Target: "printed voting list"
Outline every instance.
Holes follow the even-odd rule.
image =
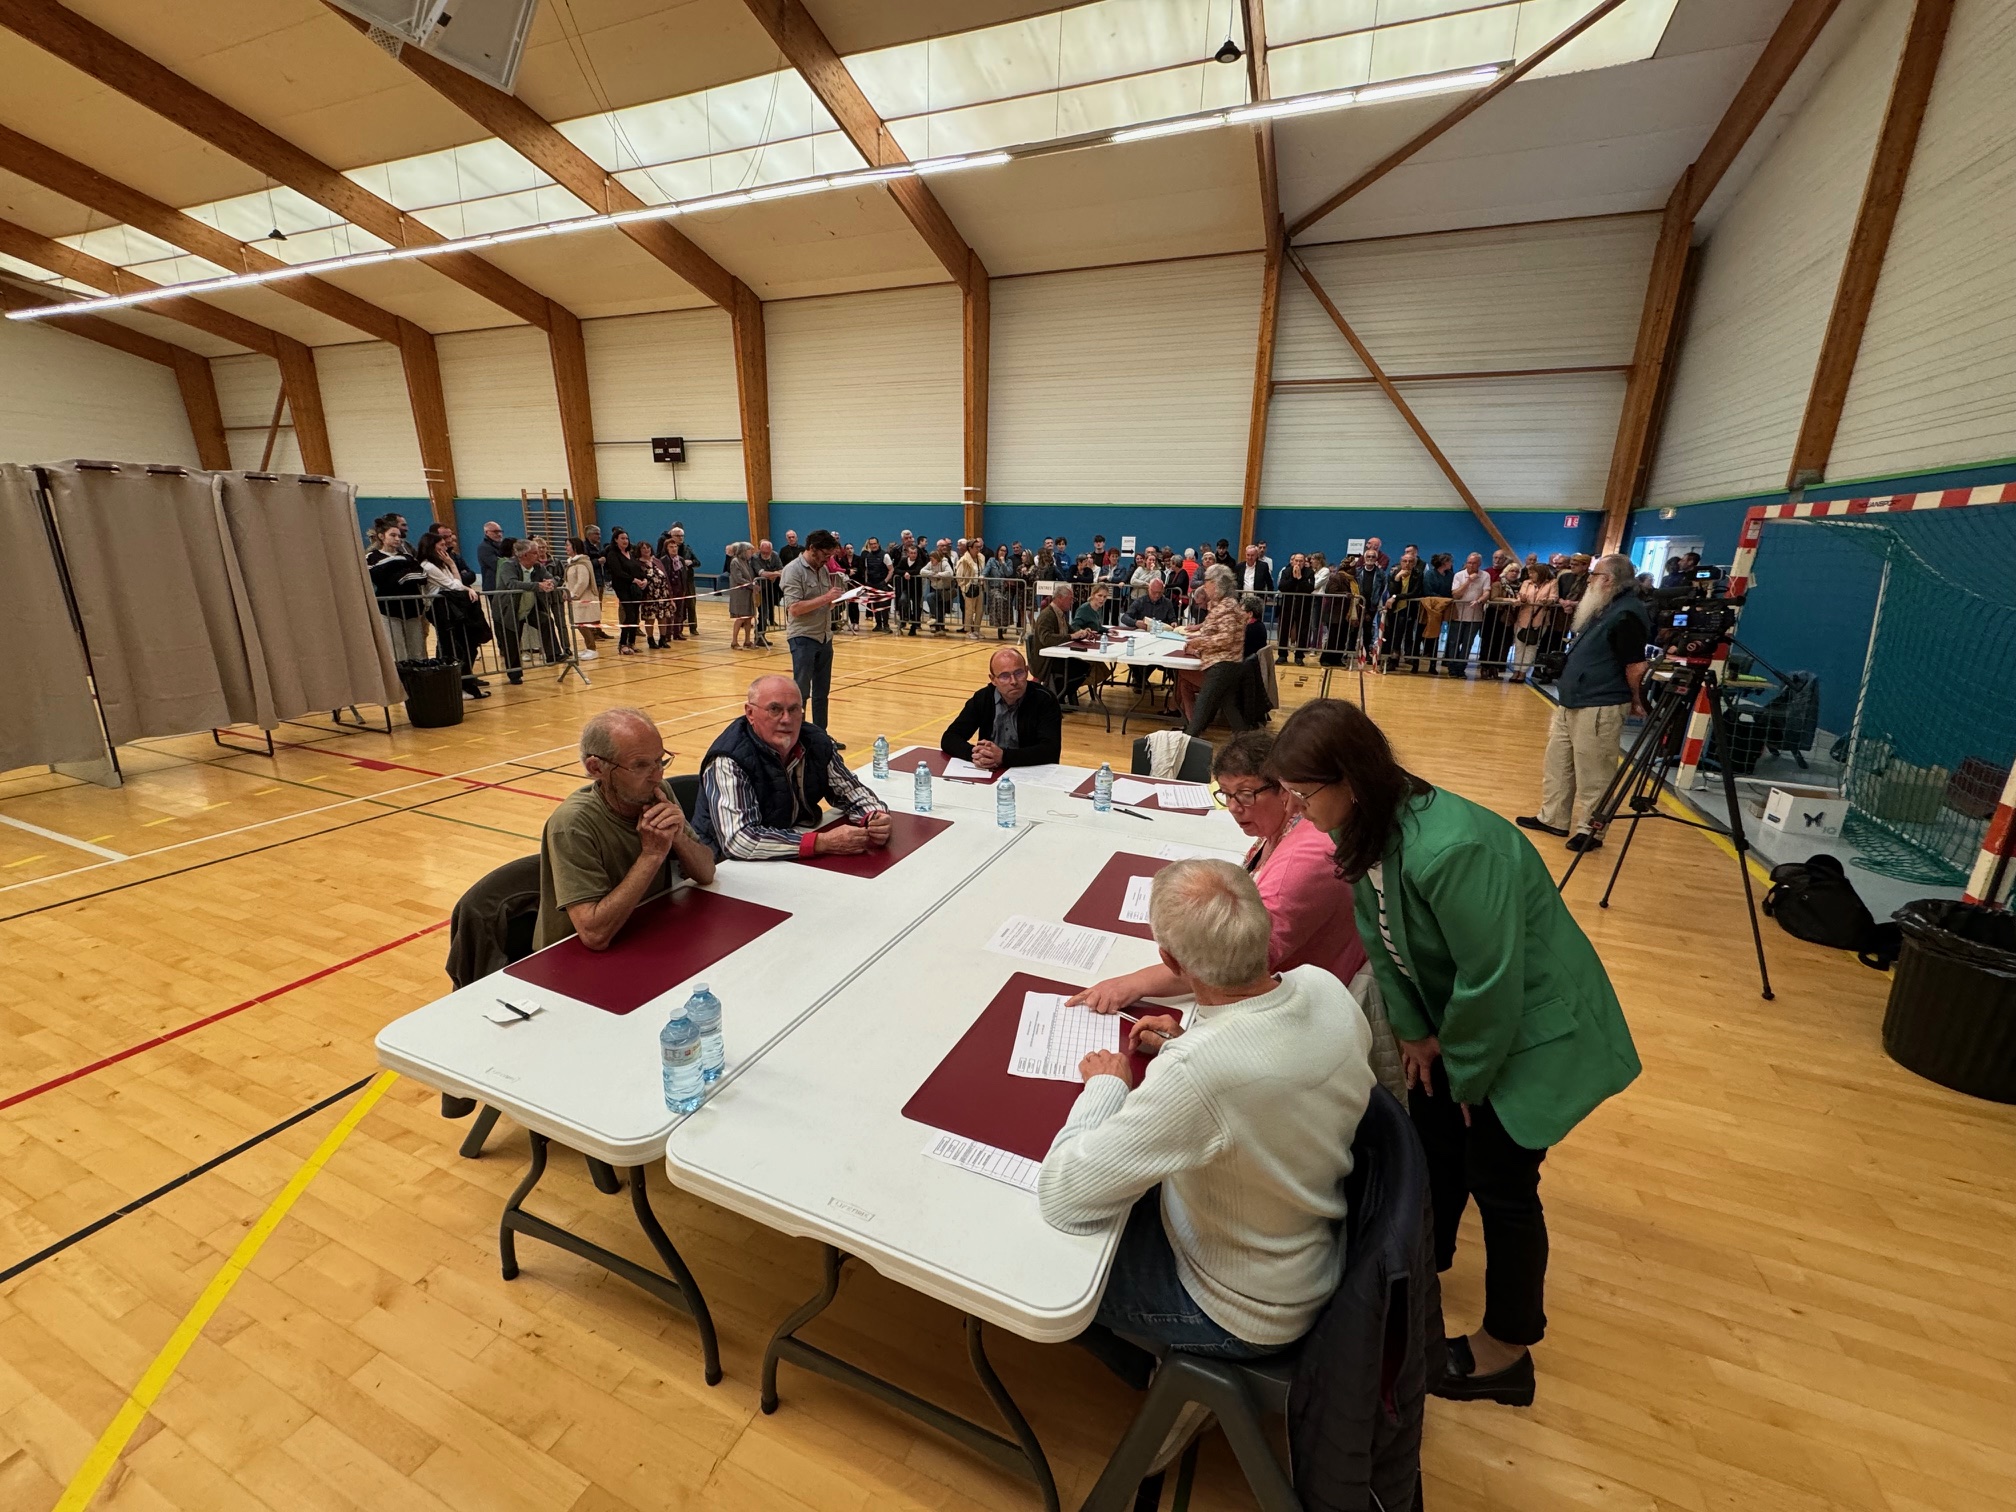
[[[1041,1163],[981,1142],[935,1130],[924,1151],[926,1156],[1029,1192],[1036,1191]]]
[[[1149,923],[1149,908],[1154,878],[1150,876],[1133,876],[1128,879],[1124,898],[1119,915],[1121,922],[1143,924]]]
[[[1119,1052],[1121,1021],[1117,1015],[1095,1015],[1087,1006],[1067,1006],[1063,994],[1030,992],[1025,995],[1009,1067],[1010,1075],[1070,1082],[1082,1081],[1078,1066],[1085,1056],[1096,1050]]]
[[[1099,970],[1115,938],[1104,931],[1084,928],[1066,923],[1051,923],[1016,914],[1003,921],[985,947],[994,953],[1092,972]]]

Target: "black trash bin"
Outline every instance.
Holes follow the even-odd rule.
[[[2001,1103],[2016,1103],[2016,915],[1954,900],[1923,899],[1907,904],[1894,915],[1904,934],[1883,1024],[1885,1052],[1905,1068],[1954,1090]]]
[[[416,727],[435,728],[460,724],[464,716],[461,669],[458,663],[437,659],[398,662],[398,671],[406,693],[406,709],[410,724]]]

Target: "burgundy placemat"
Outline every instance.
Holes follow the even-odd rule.
[[[679,981],[692,977],[789,918],[789,912],[691,887],[637,909],[607,951],[591,951],[577,938],[570,938],[505,968],[507,974],[585,1002],[613,1014],[626,1015]]]
[[[899,752],[892,752],[890,759],[891,778],[904,775],[914,776],[916,764],[921,758],[935,777],[945,780],[958,781],[974,785],[992,785],[1002,774],[998,771],[983,779],[959,778],[945,779],[947,757],[939,749],[920,746]]]
[[[800,863],[853,876],[870,877],[878,876],[927,843],[941,831],[950,827],[952,820],[894,810],[888,812],[892,826],[889,844],[852,855],[822,855],[800,859]]]
[[[1169,864],[1169,860],[1121,852],[1113,855],[1064,917],[1064,922],[1089,928],[1147,939],[1154,938],[1149,924],[1124,921],[1119,917],[1129,881],[1134,876],[1152,877]]]
[[[906,1119],[1036,1160],[1043,1159],[1081,1090],[1082,1084],[1015,1076],[1008,1071],[1026,992],[1075,994],[1081,986],[1018,972],[1013,974],[901,1111]],[[1178,1009],[1137,1003],[1128,1012],[1182,1015]],[[1131,1056],[1135,1085],[1139,1085],[1148,1065],[1147,1056]]]

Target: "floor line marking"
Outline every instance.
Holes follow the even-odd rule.
[[[447,927],[449,921],[444,919],[253,997],[193,1021],[27,1089],[0,1099],[0,1111],[187,1035],[222,1020],[312,984]]]
[[[1,813],[0,822],[25,832],[93,854],[105,860],[118,861],[129,858],[123,853],[18,819]]]
[[[232,1252],[145,1371],[64,1490],[53,1512],[83,1512],[99,1491],[136,1432],[198,1338],[291,1208],[397,1077],[395,1072],[379,1072],[356,1102],[297,1171]]]

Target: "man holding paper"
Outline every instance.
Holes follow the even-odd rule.
[[[1019,649],[1003,647],[990,658],[988,684],[971,697],[943,733],[940,749],[947,757],[967,760],[985,770],[1058,763],[1061,750],[1061,708],[1047,688],[1032,683],[1028,665]]]
[[[1309,1331],[1339,1282],[1344,1262],[1339,1238],[1352,1141],[1373,1089],[1369,1028],[1341,981],[1316,965],[1269,975],[1271,920],[1249,875],[1231,862],[1186,859],[1159,872],[1151,894],[1150,923],[1164,963],[1196,1001],[1187,1029],[1171,1017],[1146,1017],[1130,1029],[1130,1046],[1155,1057],[1137,1090],[1126,1054],[1095,1049],[1080,1062],[1085,1086],[1044,1161],[1037,1190],[1045,1221],[1069,1233],[1093,1234],[1124,1213],[1128,1220],[1095,1318],[1111,1330],[1155,1338],[1181,1350],[1229,1358],[1255,1358],[1287,1348]],[[1181,1420],[1170,1441],[1178,1449],[1197,1423]]]
[[[814,725],[822,732],[826,729],[833,656],[831,608],[851,591],[844,575],[829,573],[828,564],[840,542],[829,530],[814,530],[807,537],[803,551],[783,567],[780,578],[781,602],[787,621],[786,632],[795,682]]]

